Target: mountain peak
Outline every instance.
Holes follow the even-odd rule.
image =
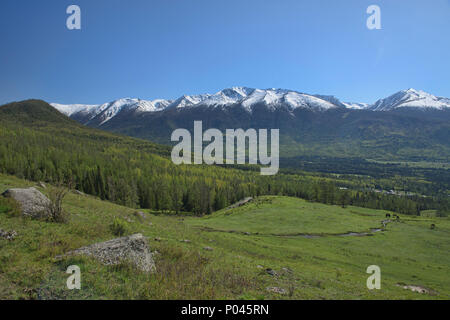
[[[422,90],[418,90],[411,88],[404,90],[400,91],[386,98],[379,100],[368,108],[375,111],[389,111],[394,110],[400,108],[414,108],[423,110],[428,109],[433,109],[442,110],[450,107],[450,103],[448,103],[448,99],[443,98],[439,98]]]

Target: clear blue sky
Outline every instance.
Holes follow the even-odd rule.
[[[450,0],[417,1],[413,0],[341,0],[308,0],[89,0],[0,0],[0,103],[31,98],[39,98],[50,102],[71,103],[101,103],[124,97],[138,97],[143,99],[176,98],[183,94],[213,93],[229,86],[244,86],[262,88],[284,88],[310,93],[332,94],[344,101],[369,102],[409,87],[421,89],[436,95],[450,97]],[[80,5],[82,12],[82,31],[71,31],[66,28],[66,8],[71,4]],[[374,3],[381,7],[382,30],[368,30],[366,26],[366,8]]]

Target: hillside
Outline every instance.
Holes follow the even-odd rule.
[[[250,172],[244,173],[237,170],[203,166],[174,166],[169,157],[171,151],[168,147],[99,130],[86,127],[63,115],[46,103],[36,99],[0,106],[0,172],[11,174],[36,181],[71,183],[75,189],[127,206],[179,211],[192,211],[205,214],[235,201],[242,195],[267,192],[268,184],[262,182],[257,186],[251,186],[250,182],[259,177],[256,173]]]
[[[448,218],[411,217],[400,215],[401,221],[389,223],[385,231],[374,232],[372,236],[339,236],[334,234],[345,232],[368,232],[372,228],[379,228],[386,212],[356,207],[340,208],[287,197],[262,197],[251,203],[235,209],[225,209],[205,218],[166,216],[148,210],[144,219],[134,214],[135,210],[91,197],[70,193],[64,201],[64,209],[70,213],[70,222],[62,224],[37,221],[11,216],[4,204],[0,206],[0,229],[17,231],[17,237],[12,241],[0,239],[0,299],[213,299],[450,299],[450,284],[447,275],[450,224]],[[159,252],[156,259],[157,273],[153,275],[142,274],[126,264],[115,267],[106,267],[88,258],[78,257],[67,258],[62,261],[54,260],[55,256],[76,248],[115,237],[109,227],[115,217],[127,225],[127,234],[139,232],[150,238],[151,249]],[[66,267],[74,264],[79,265],[82,273],[82,291],[70,291],[65,289],[67,277]],[[366,289],[366,267],[374,264],[380,266],[382,274],[382,289],[370,291]],[[0,174],[0,193],[8,188],[30,186],[35,183]],[[404,285],[422,286],[431,293],[423,294],[404,289]],[[281,294],[267,289],[274,287],[284,289]],[[436,230],[430,230],[430,223],[436,223]],[[314,234],[322,237],[308,237],[300,234]],[[270,275],[266,269],[273,269],[277,275]],[[38,188],[45,193],[48,189]]]

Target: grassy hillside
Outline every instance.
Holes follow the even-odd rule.
[[[299,199],[284,197],[261,197],[254,202],[236,209],[224,209],[205,218],[169,216],[148,210],[146,219],[137,218],[134,209],[116,205],[91,196],[82,196],[70,193],[64,201],[64,207],[72,217],[66,225],[24,219],[10,214],[6,205],[0,205],[0,229],[17,231],[18,235],[14,241],[0,240],[0,298],[58,298],[177,299],[431,299],[450,299],[450,280],[448,275],[450,240],[450,219],[401,216],[401,221],[388,224],[386,231],[375,232],[372,236],[343,236],[331,235],[348,231],[363,232],[379,226],[387,212],[350,206],[346,208],[312,203]],[[55,256],[84,245],[114,238],[109,226],[115,217],[127,225],[128,234],[140,232],[149,237],[152,250],[158,250],[156,261],[158,272],[153,275],[144,275],[126,264],[115,267],[107,267],[87,258],[68,258],[61,262],[54,260]],[[79,264],[82,274],[82,290],[74,292],[65,289],[67,265]],[[366,288],[366,267],[374,264],[381,267],[382,289],[370,291]],[[31,186],[35,183],[0,174],[0,193],[11,187]],[[396,285],[400,283],[406,285],[419,285],[434,291],[434,295],[415,293]],[[279,287],[287,290],[285,295],[267,291],[266,287]],[[297,234],[322,234],[324,237],[310,238]],[[266,268],[274,269],[278,276],[267,275]],[[431,222],[437,225],[435,230],[430,229]],[[212,251],[203,250],[205,246],[212,247]]]

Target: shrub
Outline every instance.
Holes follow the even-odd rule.
[[[126,222],[117,218],[114,218],[114,219],[110,226],[110,229],[113,235],[118,236],[122,236],[128,233],[129,228]]]
[[[7,214],[11,216],[19,216],[20,214],[20,205],[14,200],[15,199],[2,197],[0,195],[0,214]]]
[[[62,203],[64,198],[67,194],[69,192],[69,188],[65,187],[61,183],[55,187],[50,189],[48,196],[49,200],[50,200],[46,207],[48,212],[48,220],[54,222],[61,223],[65,223],[68,221],[69,217],[68,213],[62,208]]]

